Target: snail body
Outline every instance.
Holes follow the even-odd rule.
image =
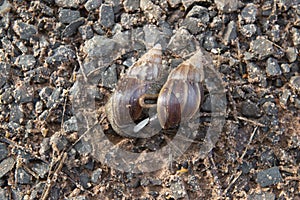
[[[135,125],[137,125],[133,122],[141,117],[143,109],[139,103],[139,99],[143,94],[148,93],[157,93],[157,83],[160,76],[160,72],[162,63],[162,52],[161,45],[157,44],[145,54],[136,62],[128,69],[124,76],[123,75],[117,85],[115,92],[113,93],[105,107],[106,109],[107,117],[112,127],[115,131],[121,135],[125,136],[129,136],[135,134],[134,129]]]

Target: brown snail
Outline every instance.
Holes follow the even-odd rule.
[[[162,128],[167,129],[173,127],[177,125],[181,122],[185,122],[192,118],[198,110],[202,101],[203,97],[203,86],[202,88],[203,75],[202,68],[203,66],[196,64],[199,60],[199,53],[197,53],[188,60],[184,62],[174,69],[170,73],[166,82],[163,86],[158,96],[157,105],[157,112],[159,121]]]
[[[161,128],[167,129],[177,125],[181,122],[185,122],[192,118],[198,110],[203,98],[203,89],[202,85],[203,77],[203,65],[208,63],[204,59],[200,58],[205,54],[200,50],[189,59],[171,71],[165,83],[162,87],[158,83],[161,77],[160,71],[162,63],[162,58],[161,45],[156,45],[131,66],[119,82],[115,91],[106,105],[107,116],[114,130],[121,135],[126,136],[133,136],[142,129],[157,126],[158,123]],[[143,110],[147,109],[155,107],[157,114],[150,116],[136,125],[135,121],[141,119]],[[145,100],[157,100],[157,104],[148,104]],[[147,135],[142,136],[147,138]]]
[[[144,94],[158,93],[157,88],[158,88],[157,83],[159,80],[161,74],[162,56],[162,52],[161,45],[157,44],[145,54],[127,70],[126,74],[123,76],[121,78],[117,85],[116,89],[106,105],[106,111],[108,119],[112,126],[115,131],[121,135],[126,136],[132,136],[137,133],[134,128],[136,125],[135,121],[141,117],[143,110],[139,103],[139,98]]]

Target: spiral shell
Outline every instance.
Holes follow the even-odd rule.
[[[157,83],[161,73],[160,73],[162,62],[162,52],[161,45],[157,44],[145,54],[127,70],[126,74],[122,76],[118,83],[115,91],[110,98],[106,105],[106,109],[107,117],[112,126],[115,131],[121,135],[125,136],[129,136],[135,134],[134,129],[135,123],[133,122],[141,117],[143,109],[139,104],[139,100],[140,96],[146,93],[157,93],[157,87],[158,89]]]
[[[166,82],[162,88],[159,94],[157,102],[157,110],[158,118],[162,128],[166,129],[177,125],[181,122],[185,122],[193,117],[198,110],[202,101],[203,97],[203,89],[202,85],[203,77],[203,66],[199,60],[199,55],[202,55],[202,52],[198,52],[188,60],[184,62],[174,69],[170,73]]]

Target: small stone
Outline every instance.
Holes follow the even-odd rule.
[[[215,36],[210,34],[208,34],[202,39],[204,40],[203,43],[203,47],[208,51],[212,51],[216,50],[219,46],[219,45],[217,41]]]
[[[228,25],[225,33],[223,38],[225,46],[226,45],[230,44],[237,38],[236,25],[234,21],[230,21]]]
[[[11,107],[10,114],[9,118],[10,122],[14,122],[18,124],[21,124],[22,123],[24,119],[24,115],[20,108],[18,104],[12,104]]]
[[[114,88],[118,80],[117,79],[117,72],[116,68],[117,69],[115,64],[113,65],[106,69],[108,70],[103,71],[102,76],[102,85],[105,86],[103,87]]]
[[[266,102],[262,105],[262,107],[263,109],[266,114],[270,116],[274,115],[277,116],[278,114],[278,109],[275,103],[271,102],[272,101],[268,101]]]
[[[272,42],[268,40],[264,37],[262,36],[258,36],[255,40],[250,43],[250,48],[257,56],[258,54],[258,59],[261,60],[273,54],[274,52],[274,50]]]
[[[2,88],[6,82],[9,76],[10,72],[10,70],[11,66],[9,64],[2,62],[0,62],[0,88]]]
[[[99,16],[99,20],[100,24],[106,28],[112,28],[112,27],[115,23],[114,18],[114,14],[113,7],[110,5],[106,4],[102,4],[100,8]]]
[[[133,27],[133,26],[138,24],[139,19],[139,15],[135,13],[133,14],[126,13],[122,13],[121,18],[121,24],[125,29],[129,29]]]
[[[91,186],[90,181],[89,175],[85,173],[81,173],[79,177],[80,183],[83,187],[87,189],[88,188]]]
[[[9,195],[8,195],[6,190],[1,188],[0,189],[0,199],[3,200],[9,200]],[[1,11],[0,13],[1,15]],[[21,197],[20,199],[22,199]]]
[[[225,13],[230,13],[236,11],[238,8],[238,0],[215,0],[215,3],[217,7],[217,9]]]
[[[19,35],[21,39],[28,40],[28,41],[34,37],[38,33],[37,28],[33,25],[29,24],[19,21],[15,21],[13,26],[13,30],[18,34],[16,35]]]
[[[68,133],[77,132],[78,130],[78,126],[76,116],[75,118],[74,116],[69,119],[70,120],[65,121],[63,126],[66,133]]]
[[[265,187],[273,185],[283,181],[278,167],[274,167],[258,172],[257,176],[257,180],[256,180],[258,184],[260,184],[261,187]]]
[[[252,3],[250,3],[245,6],[241,12],[241,15],[243,19],[244,19],[246,23],[252,23],[256,21],[256,16],[258,12],[258,11],[257,7]]]
[[[89,10],[89,12],[94,10],[98,8],[99,8],[102,3],[102,0],[89,0],[85,3],[84,7],[85,7],[88,12]]]
[[[7,158],[0,163],[0,178],[1,178],[7,173],[12,170],[15,164],[15,162],[14,158],[10,157],[8,158]]]
[[[39,93],[39,95],[42,101],[43,100],[45,102],[47,102],[53,91],[53,89],[49,87],[43,87]]]
[[[162,32],[157,26],[153,25],[145,25],[143,28],[145,41],[149,46],[148,48],[153,46],[158,43],[161,44],[163,51],[167,45],[169,41],[171,36],[167,33],[169,32]]]
[[[299,76],[295,76],[291,77],[290,82],[291,87],[299,92],[300,92],[300,76],[298,75]]]
[[[17,183],[22,184],[27,184],[31,183],[32,179],[32,176],[26,172],[23,168],[18,168],[15,175],[15,179]]]
[[[51,136],[50,140],[50,144],[53,150],[57,152],[58,153],[60,152],[67,146],[68,142],[65,136],[60,133],[61,132],[57,132]]]
[[[72,49],[68,46],[60,45],[62,46],[60,46],[54,50],[53,54],[47,58],[46,57],[46,62],[49,64],[56,64],[67,63],[75,59],[76,57],[76,55],[73,49]]]
[[[38,174],[40,178],[45,178],[47,173],[49,172],[49,165],[43,162],[39,162],[41,163],[34,163],[32,169],[32,170]]]
[[[96,183],[98,183],[100,181],[102,173],[103,170],[101,168],[97,168],[99,169],[94,170],[91,176],[91,182]]]
[[[247,24],[243,26],[242,26],[241,30],[240,30],[242,34],[246,37],[251,37],[256,33],[257,29],[256,25],[254,24]]]
[[[181,2],[181,0],[167,0],[169,4],[172,8],[178,7]]]
[[[92,151],[91,147],[92,148],[89,143],[85,142],[84,143],[81,139],[75,146],[76,151],[81,155],[83,155],[81,156],[87,155],[92,152]]]
[[[79,1],[77,0],[55,0],[55,2],[59,7],[74,8],[78,8],[79,4]]]
[[[279,65],[277,60],[274,58],[269,58],[267,59],[267,63],[266,72],[267,76],[277,76],[282,74],[281,69]]]
[[[8,0],[2,0],[2,5],[0,5],[0,15],[3,16],[10,11],[11,7],[12,7]]]
[[[276,24],[272,26],[271,30],[268,30],[268,34],[270,38],[273,42],[279,42],[281,38],[280,31],[281,33],[282,28],[277,24]]]
[[[104,35],[105,33],[101,26],[99,22],[94,22],[96,23],[93,23],[92,27],[95,32],[99,35]]]
[[[0,143],[0,161],[1,161],[8,156],[8,151],[6,145],[4,143]]]
[[[198,44],[194,37],[185,29],[181,28],[176,31],[176,32],[171,38],[168,45],[167,44],[167,49],[171,51],[173,53],[178,55],[182,57],[184,57],[190,54],[191,53],[196,51],[196,47]]]
[[[47,102],[46,103],[46,107],[48,108],[52,108],[54,105],[54,107],[61,102],[60,96],[62,93],[62,88],[58,87],[59,88],[55,88],[49,97]]]
[[[282,65],[280,66],[284,74],[285,73],[289,73],[290,72],[290,68],[289,64],[285,63],[282,63],[284,64],[280,64]]]
[[[300,44],[300,30],[294,27],[291,29],[292,36],[293,44],[296,46]]]
[[[41,155],[45,155],[45,154],[49,149],[50,151],[50,138],[44,138],[40,145],[39,154]]]
[[[87,39],[91,39],[94,35],[93,30],[91,26],[92,25],[82,25],[84,26],[80,26],[78,30],[80,31],[78,32],[82,35],[82,39],[87,40]]]
[[[286,51],[286,55],[290,63],[296,61],[298,53],[297,49],[294,47],[288,47]]]
[[[140,4],[140,0],[124,0],[123,4],[124,6],[124,10],[127,12],[131,12],[138,11],[139,9]]]
[[[85,19],[82,17],[80,18],[79,18],[76,20],[72,22],[68,25],[66,27],[63,31],[62,34],[63,37],[69,37],[73,35],[77,32],[78,28],[85,23]]]
[[[183,183],[183,181],[182,181],[178,178],[174,179],[176,180],[171,180],[170,187],[171,193],[172,191],[172,197],[173,195],[174,199],[180,199],[186,197],[187,193],[185,189],[185,187]]]
[[[6,90],[1,94],[0,98],[1,102],[1,103],[5,105],[5,104],[9,104],[13,102],[14,99],[12,95],[13,93],[11,88],[10,88]]]
[[[254,63],[252,62],[251,62],[247,64],[248,80],[251,83],[259,83],[263,80],[265,79],[265,75],[263,74],[265,74],[261,68]]]
[[[13,92],[13,94],[14,98],[17,103],[26,103],[31,102],[33,101],[34,91],[33,87],[30,86],[26,84],[27,85],[22,86],[18,86]]]
[[[80,12],[77,10],[66,9],[62,9],[59,11],[58,18],[61,23],[68,24],[78,19],[79,17],[80,19]]]
[[[140,7],[141,9],[144,13],[147,18],[147,19],[151,20],[155,19],[153,20],[159,21],[161,18],[162,12],[161,8],[157,5],[155,5],[155,4],[151,2],[153,1],[145,0],[140,0]]]
[[[17,57],[16,61],[16,65],[21,68],[22,68],[23,71],[27,71],[34,68],[34,67],[36,63],[35,57],[32,55],[21,55]]]
[[[262,115],[261,114],[259,107],[254,103],[249,100],[247,101],[245,101],[241,103],[241,114],[246,117],[254,118],[258,118]]]

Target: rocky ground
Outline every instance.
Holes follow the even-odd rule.
[[[300,70],[299,63],[300,31],[300,0],[294,0],[161,0],[44,0],[38,1],[0,0],[0,134],[0,199],[169,199],[300,199]],[[90,123],[78,123],[87,120],[77,110],[93,112],[99,129],[116,145],[133,152],[151,152],[164,146],[166,139],[175,136],[166,132],[158,137],[152,137],[148,141],[124,138],[115,134],[107,119],[103,108],[124,71],[157,43],[161,44],[163,51],[163,67],[170,70],[189,57],[201,46],[213,59],[213,68],[222,79],[227,101],[225,123],[219,135],[219,139],[212,151],[199,156],[199,148],[206,143],[204,137],[212,122],[212,108],[208,86],[204,84],[205,92],[197,134],[190,148],[177,159],[170,158],[168,165],[156,171],[133,173],[120,171],[98,157],[105,150],[95,148],[96,132],[91,132]],[[88,88],[82,88],[79,80],[89,81]],[[87,91],[93,97],[92,101],[87,101],[86,93],[81,91]],[[76,96],[85,101],[76,102]]]

